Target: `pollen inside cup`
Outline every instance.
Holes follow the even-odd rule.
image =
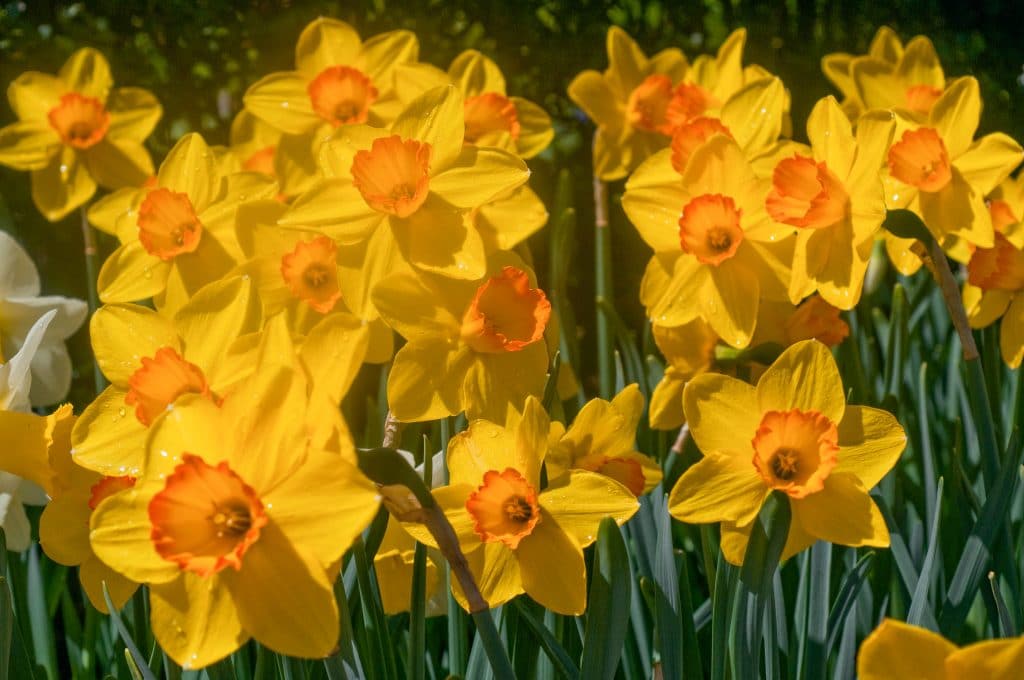
[[[280,270],[284,281],[294,297],[306,303],[316,311],[325,314],[331,311],[341,296],[337,275],[337,247],[332,240],[323,235],[310,240],[298,242],[294,250],[282,257]]]
[[[102,501],[119,492],[134,487],[137,481],[134,476],[106,476],[91,487],[88,505],[91,510],[95,510]]]
[[[695,150],[707,140],[716,134],[722,134],[728,137],[733,138],[730,131],[719,119],[701,116],[694,119],[678,127],[673,134],[671,145],[672,153],[672,164],[676,171],[682,174],[690,157]]]
[[[137,222],[139,230],[139,240],[149,253],[162,259],[168,261],[179,255],[194,252],[200,243],[203,227],[187,194],[173,191],[166,188],[158,188],[149,191],[139,207]]]
[[[102,140],[108,132],[110,121],[110,114],[99,99],[74,93],[68,93],[61,96],[59,104],[48,111],[49,122],[65,144],[78,149],[88,149]]]
[[[1015,292],[1024,289],[1024,251],[1017,248],[1001,233],[995,232],[994,248],[976,248],[967,265],[969,283],[985,290],[1002,290]]]
[[[136,406],[135,412],[138,419],[142,424],[148,427],[157,416],[184,394],[197,393],[210,398],[211,392],[202,370],[197,366],[185,360],[172,347],[161,347],[154,356],[141,358],[141,367],[135,371],[129,379],[129,391],[125,398],[125,404]]]
[[[410,216],[422,206],[429,193],[429,174],[432,149],[430,144],[413,140],[404,140],[396,135],[375,139],[370,149],[357,152],[354,157],[351,171],[355,185],[371,208],[403,218]]]
[[[609,457],[599,453],[593,453],[578,459],[574,462],[574,467],[604,475],[611,478],[625,486],[634,496],[639,496],[644,492],[645,480],[642,467],[637,461],[624,458],[617,458]]]
[[[796,155],[779,162],[774,170],[772,188],[766,200],[767,211],[774,220],[800,228],[819,229],[833,226],[846,218],[850,209],[850,200],[843,184],[827,166],[825,162],[816,162],[810,157]]]
[[[925,192],[938,192],[952,181],[952,168],[946,147],[941,137],[934,128],[923,127],[916,130],[909,130],[904,133],[899,141],[892,145],[888,153],[888,166],[890,174],[900,181],[916,187]]]
[[[930,112],[935,103],[942,96],[942,90],[933,86],[925,85],[916,85],[908,88],[905,93],[905,100],[907,109],[922,116],[927,116]]]
[[[785,412],[769,411],[764,414],[752,442],[754,451],[753,464],[769,487],[783,491],[793,498],[803,498],[824,488],[824,482],[837,463],[838,435],[836,424],[819,412],[794,409]]]
[[[512,101],[503,95],[493,92],[488,92],[483,94],[467,98],[464,103],[465,131],[464,142],[472,144],[485,144],[505,132],[513,142],[519,138],[521,130],[516,109]]]
[[[243,170],[251,172],[257,172],[272,177],[276,176],[274,163],[276,148],[273,144],[260,149],[251,154],[244,162],[242,166]]]
[[[680,244],[683,251],[694,256],[702,263],[717,266],[734,256],[743,240],[744,236],[740,221],[742,214],[731,197],[718,194],[705,194],[692,199],[683,209],[683,213],[679,221]]]
[[[669,123],[675,128],[705,114],[708,110],[718,105],[717,100],[705,89],[697,84],[684,82],[677,85],[672,94],[666,114]]]
[[[513,549],[517,548],[520,541],[531,533],[540,519],[540,510],[536,490],[518,471],[508,467],[502,472],[491,470],[485,473],[482,485],[466,500],[466,507],[474,522],[474,529],[484,542],[501,542]]]
[[[479,287],[463,318],[460,333],[462,340],[475,351],[488,353],[511,352],[518,351],[541,339],[551,314],[551,306],[542,290],[531,288],[527,273],[517,268],[506,265],[501,273],[490,278]]]
[[[148,506],[148,514],[151,525],[151,538],[157,553],[165,559],[176,563],[183,569],[205,577],[229,567],[239,570],[246,550],[259,539],[261,528],[267,524],[268,519],[258,494],[235,473],[225,461],[212,466],[197,456],[185,453],[181,462],[166,479],[164,488],[153,497]]]
[[[338,65],[325,68],[307,86],[313,110],[323,119],[334,126],[365,123],[368,118],[369,109],[378,98],[378,91],[368,76],[356,68]]]
[[[626,105],[626,116],[628,121],[633,127],[644,131],[660,133],[667,136],[672,134],[672,125],[668,119],[668,111],[669,103],[672,97],[672,81],[667,75],[655,74],[649,76],[631,92]]]

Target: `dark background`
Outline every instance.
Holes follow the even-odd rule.
[[[247,86],[266,73],[293,68],[293,46],[302,28],[320,14],[350,21],[364,37],[401,27],[418,33],[422,59],[444,68],[461,51],[472,46],[495,59],[506,75],[510,93],[535,100],[554,116],[557,136],[551,148],[531,163],[533,187],[550,207],[558,169],[570,168],[580,221],[570,280],[584,352],[581,372],[589,393],[593,387],[593,279],[589,153],[590,125],[568,101],[564,90],[576,72],[607,67],[603,38],[610,24],[623,26],[649,54],[669,46],[680,46],[689,57],[715,50],[733,28],[746,25],[749,35],[744,63],[758,63],[782,77],[791,92],[795,136],[802,139],[805,117],[818,98],[834,92],[818,68],[821,56],[834,51],[864,53],[878,26],[890,25],[905,41],[922,32],[934,41],[948,77],[972,73],[979,79],[985,104],[981,133],[999,129],[1023,140],[1024,44],[1019,35],[1024,21],[1024,3],[959,1],[889,2],[790,0],[785,2],[617,0],[519,0],[511,3],[456,0],[421,2],[198,2],[179,0],[54,2],[34,1],[0,3],[0,83],[7,83],[28,69],[54,73],[75,49],[90,44],[109,58],[116,84],[147,87],[162,101],[165,115],[149,142],[156,165],[181,134],[200,130],[211,144],[227,144],[228,128]],[[14,233],[38,263],[47,293],[85,297],[85,277],[77,212],[59,224],[46,223],[31,204],[28,175],[0,167],[0,229]],[[616,307],[633,327],[643,327],[637,289],[648,251],[616,205],[622,184],[615,184],[611,193]],[[71,397],[79,409],[92,398],[92,380],[86,331],[71,342],[77,373]],[[542,284],[545,278],[548,234],[545,230],[531,240]],[[0,126],[14,121],[9,107],[1,105]],[[116,244],[102,238],[100,245],[104,255]]]

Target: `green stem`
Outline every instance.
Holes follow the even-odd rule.
[[[611,242],[608,218],[607,185],[595,173],[593,180],[593,192],[595,211],[595,300],[611,301],[612,288],[611,269]],[[614,394],[614,382],[615,378],[612,331],[608,313],[597,304],[597,354],[600,396],[609,400]]]

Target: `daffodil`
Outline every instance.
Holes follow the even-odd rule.
[[[90,200],[98,185],[111,189],[139,184],[153,171],[152,162],[143,144],[160,118],[163,110],[151,93],[139,88],[114,88],[109,66],[102,54],[92,48],[82,48],[69,57],[56,76],[35,72],[25,72],[8,86],[8,100],[19,121],[0,129],[0,164],[31,172],[32,196],[36,207],[49,221],[56,221]]]
[[[503,423],[510,411],[520,411],[528,395],[541,396],[549,359],[543,335],[551,317],[551,306],[544,292],[538,288],[533,272],[516,255],[497,252],[491,259],[486,274],[475,282],[403,273],[386,278],[373,291],[374,302],[384,320],[408,341],[397,353],[388,380],[388,403],[393,414],[399,421],[426,421],[465,411],[470,419],[483,418]]]
[[[386,614],[393,615],[410,610],[412,594],[414,558],[416,540],[404,530],[399,522],[390,517],[383,539],[374,558],[374,569],[380,589],[382,607]],[[425,612],[427,616],[437,616],[446,614],[446,600],[441,577],[443,572],[439,570],[435,555],[436,550],[429,550],[426,559],[425,591],[426,601]]]
[[[340,128],[322,150],[321,161],[327,179],[299,198],[278,223],[284,226],[320,231],[340,243],[363,243],[366,250],[364,275],[368,289],[372,289],[382,274],[396,269],[403,260],[416,269],[459,279],[479,279],[486,267],[484,242],[473,220],[467,220],[467,212],[505,195],[526,182],[529,172],[521,159],[506,151],[488,147],[464,146],[463,101],[452,85],[428,90],[406,107],[390,129],[350,126]]]
[[[339,621],[332,586],[343,553],[376,513],[379,497],[373,485],[356,469],[351,439],[343,432],[317,437],[319,410],[309,411],[308,387],[302,373],[270,362],[226,395],[220,406],[199,395],[187,395],[159,417],[148,440],[144,472],[130,492],[112,495],[91,514],[91,547],[103,562],[128,578],[149,585],[151,629],[164,651],[184,668],[202,668],[235,651],[251,637],[278,653],[307,658],[326,656],[338,641]]]
[[[99,296],[104,303],[131,302],[154,297],[157,308],[172,315],[201,287],[224,276],[236,263],[239,253],[234,237],[235,210],[242,201],[275,196],[277,192],[276,183],[255,173],[241,173],[225,178],[219,174],[213,153],[199,134],[190,133],[179,141],[161,164],[154,186],[139,188],[132,197],[116,193],[110,198],[121,211],[113,228],[123,243],[105,262],[98,276]],[[108,215],[107,206],[97,205],[96,210],[102,215]]]
[[[264,121],[256,117],[246,109],[242,109],[233,119],[230,130],[228,151],[233,162],[232,171],[241,171],[256,172],[278,181],[283,195],[292,195],[295,191],[289,192],[286,185],[293,184],[286,181],[290,175],[281,162],[283,155],[276,153],[283,136],[281,132]],[[307,164],[315,164],[315,159],[310,158]]]
[[[275,224],[288,208],[278,201],[265,200],[248,203],[239,209],[236,231],[241,249],[247,259],[236,271],[251,276],[256,285],[266,318],[282,313],[286,314],[289,326],[296,335],[304,335],[329,315],[342,315],[354,321],[353,315],[366,324],[372,337],[367,361],[374,363],[387,362],[393,354],[393,333],[380,319],[370,300],[370,293],[363,278],[362,251],[353,246],[339,246],[328,237],[318,233],[279,228]]]
[[[541,488],[541,468],[547,452],[549,421],[538,400],[528,398],[522,417],[513,416],[504,427],[485,420],[477,420],[450,441],[447,456],[449,484],[432,492],[452,525],[483,598],[492,606],[501,605],[524,592],[544,607],[560,614],[579,615],[586,609],[586,572],[582,549],[595,541],[600,521],[608,516],[623,524],[640,506],[630,490],[607,476],[584,470],[572,470],[548,488]],[[433,538],[419,525],[406,525],[418,540],[433,545]],[[456,580],[451,591],[463,607],[469,606]]]
[[[229,348],[241,336],[259,331],[262,320],[260,304],[251,281],[237,277],[212,283],[198,293],[171,318],[145,307],[127,303],[104,305],[94,314],[90,324],[92,346],[98,366],[111,383],[82,413],[73,432],[74,459],[78,464],[107,476],[140,476],[145,460],[145,444],[149,429],[157,417],[183,395],[192,393],[216,403],[221,392],[236,379],[233,362],[224,361]]]
[[[821,61],[822,72],[842,94],[841,107],[852,121],[856,121],[865,108],[851,73],[851,64],[860,56],[843,52],[826,54]],[[876,32],[871,42],[866,56],[871,57],[878,71],[877,61],[894,67],[904,54],[904,47],[897,34],[890,27],[882,26]]]
[[[672,166],[670,149],[654,155],[630,177],[622,203],[628,217],[654,252],[641,284],[641,300],[654,324],[676,326],[703,318],[726,343],[742,348],[748,345],[754,332],[760,298],[784,301],[790,274],[794,228],[773,222],[764,208],[770,182],[757,176],[735,140],[717,133],[693,151],[681,176]]]
[[[397,68],[398,94],[406,102],[432,87],[453,84],[463,97],[465,126],[464,143],[505,149],[525,159],[533,158],[549,145],[554,135],[550,117],[539,105],[520,97],[508,97],[504,75],[496,63],[478,51],[470,49],[463,52],[454,59],[446,73],[428,64],[415,63],[403,64]]]
[[[992,133],[974,140],[981,113],[981,101],[977,81],[970,76],[952,81],[920,123],[897,115],[897,127],[887,156],[886,201],[889,208],[906,208],[915,212],[944,247],[949,247],[954,239],[981,247],[993,247],[994,229],[984,200],[1017,166],[1024,157],[1021,145],[1003,133]]]
[[[706,373],[693,378],[684,389],[684,408],[691,435],[704,457],[684,473],[671,492],[668,511],[679,520],[694,524],[722,522],[722,552],[731,563],[741,564],[751,527],[768,495],[775,491],[786,494],[793,515],[782,558],[788,558],[820,539],[848,546],[888,546],[890,537],[881,513],[868,493],[894,465],[906,443],[904,431],[889,413],[873,408],[846,405],[842,383],[834,360],[826,346],[810,339],[791,346],[769,367],[754,386],[728,376]]]
[[[654,388],[649,409],[650,426],[654,429],[665,430],[678,428],[686,422],[683,407],[683,392],[686,385],[694,376],[709,371],[722,372],[726,370],[719,361],[719,339],[709,325],[699,318],[674,328],[652,324],[653,339],[667,363],[663,377]],[[840,318],[840,311],[817,295],[813,295],[796,307],[787,301],[777,302],[760,301],[756,330],[751,342],[752,349],[767,343],[787,347],[797,342],[813,338],[831,347],[840,344],[850,333],[850,327]],[[759,363],[751,363],[751,377],[759,377],[765,367]]]
[[[0,230],[0,362],[15,355],[25,344],[31,330],[43,316],[51,311],[55,312],[47,326],[39,344],[31,353],[31,392],[28,398],[32,406],[40,407],[53,404],[67,397],[71,382],[72,367],[65,341],[79,329],[85,320],[88,310],[85,301],[61,296],[41,296],[41,283],[37,269],[29,256],[13,237]]]
[[[612,400],[592,399],[584,405],[569,428],[556,421],[551,424],[548,454],[545,461],[548,477],[553,483],[572,470],[583,470],[600,473],[619,482],[637,497],[651,490],[661,481],[662,472],[657,462],[650,457],[635,450],[636,430],[644,407],[644,399],[635,383],[621,390]]]
[[[1024,264],[1024,226],[1017,215],[1024,215],[1024,195],[1021,179],[1004,181],[988,204],[995,231],[994,247],[990,248],[975,248],[967,264],[967,279],[963,289],[963,299],[971,328],[984,328],[1001,319],[1000,334],[1000,348],[1003,359],[1011,368],[1018,368],[1024,358]]]
[[[772,174],[772,187],[766,199],[766,209],[773,220],[797,228],[792,277],[789,284],[790,302],[796,303],[816,291],[830,304],[844,310],[852,309],[859,301],[875,237],[886,216],[885,195],[879,171],[889,147],[894,126],[891,116],[884,113],[861,117],[854,137],[851,124],[834,98],[830,96],[818,101],[808,118],[807,130],[811,144],[810,153],[798,153],[779,161]]]
[[[945,74],[932,42],[925,36],[916,36],[903,47],[896,35],[890,31],[883,34],[880,30],[872,46],[873,53],[849,59],[848,76],[856,93],[855,102],[861,105],[863,111],[878,109],[896,110],[907,116],[921,120],[928,118],[947,86]]]
[[[862,643],[857,660],[857,676],[863,680],[887,680],[891,678],[914,678],[920,680],[953,680],[963,678],[983,678],[987,680],[1015,680],[1024,666],[1024,637],[989,640],[959,647],[940,635],[927,629],[886,618]]]
[[[594,148],[594,171],[600,179],[608,181],[622,178],[655,152],[665,147],[677,127],[720,107],[747,82],[742,62],[746,33],[742,28],[733,32],[720,47],[715,57],[704,56],[697,58],[691,66],[682,52],[675,48],[665,49],[649,59],[631,37],[614,25],[607,34],[608,69],[602,73],[590,69],[577,75],[568,88],[569,97],[585,111],[598,127]],[[763,75],[752,71],[754,78]]]

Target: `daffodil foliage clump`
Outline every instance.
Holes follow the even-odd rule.
[[[794,121],[790,84],[746,57],[746,32],[736,29],[709,55],[668,48],[652,54],[616,25],[607,30],[607,55],[562,85],[592,137],[592,164],[562,168],[555,190],[531,186],[531,164],[551,146],[563,124],[508,84],[500,63],[472,48],[440,66],[420,60],[420,37],[407,29],[367,35],[351,24],[325,16],[295,36],[294,60],[248,84],[225,142],[183,130],[165,156],[154,158],[145,143],[163,116],[157,93],[117,81],[103,51],[82,45],[56,73],[26,71],[7,85],[14,120],[0,129],[0,164],[28,174],[31,200],[45,220],[80,217],[88,276],[79,299],[47,295],[31,252],[0,230],[0,678],[482,678],[1024,678],[1024,522],[1020,489],[1024,395],[1024,177],[1013,177],[1024,151],[1011,136],[986,128],[977,78],[945,72],[930,40],[879,29],[866,54],[824,54],[821,69],[836,90]],[[612,285],[625,263],[610,247],[613,228],[644,242],[647,261],[635,290]],[[573,305],[566,282],[571,268],[596,270],[595,303]],[[579,237],[592,208],[573,197],[571,174],[593,177],[593,243]],[[96,391],[82,409],[65,402],[75,370],[93,374]],[[93,363],[75,368],[64,342],[87,327]]]

